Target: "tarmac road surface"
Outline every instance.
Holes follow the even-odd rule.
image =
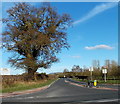
[[[114,90],[110,90],[98,89],[84,87],[73,85],[67,82],[67,81],[71,81],[69,79],[65,78],[61,78],[54,83],[48,88],[44,90],[28,94],[14,96],[12,97],[3,98],[2,101],[3,103],[1,104],[28,104],[26,103],[31,104],[63,104],[95,104],[119,104],[118,101],[118,91]]]

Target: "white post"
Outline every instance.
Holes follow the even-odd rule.
[[[106,81],[106,74],[105,72],[104,77],[105,83]]]
[[[92,79],[92,75],[93,67],[90,67],[89,69],[90,73],[91,81]]]
[[[92,79],[92,71],[90,71],[91,73],[91,81]]]

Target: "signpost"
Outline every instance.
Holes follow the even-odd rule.
[[[92,81],[92,75],[93,67],[91,67],[89,68],[91,79]]]
[[[106,79],[107,69],[102,69],[102,73],[104,74],[104,79],[106,83]]]

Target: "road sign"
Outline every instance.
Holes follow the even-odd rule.
[[[106,83],[106,79],[107,69],[102,69],[102,73],[104,74],[104,79]]]
[[[105,74],[107,73],[107,69],[102,69],[102,73]]]

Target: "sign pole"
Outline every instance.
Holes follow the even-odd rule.
[[[90,71],[91,73],[91,81],[92,79],[92,71]]]
[[[106,83],[106,73],[104,73],[104,79]]]
[[[90,77],[92,81],[92,75],[93,67],[91,67],[89,69],[90,73]]]
[[[104,81],[107,82],[106,78],[107,70],[105,67],[103,70],[102,68],[102,72],[104,75]]]

